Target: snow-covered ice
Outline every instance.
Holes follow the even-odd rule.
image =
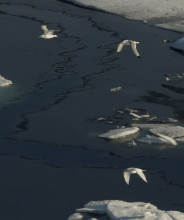
[[[125,17],[131,19],[146,21],[152,20],[156,22],[157,19],[157,26],[164,28],[175,30],[183,32],[184,30],[183,20],[184,14],[184,1],[182,0],[161,0],[163,1],[157,0],[130,0],[99,0],[101,1],[93,0],[66,0],[64,1],[72,2],[79,5],[90,8],[95,8],[95,9],[104,11],[120,15]]]
[[[12,84],[12,81],[6,79],[0,75],[0,87],[6,86]]]
[[[106,214],[110,219],[115,220],[121,220],[125,219],[132,220],[183,220],[184,218],[184,213],[182,213],[178,211],[168,211],[160,210],[155,206],[149,203],[139,202],[127,202],[119,200],[106,200],[102,201],[93,201],[85,205],[86,208],[87,206],[89,210],[92,209],[93,211],[92,213],[96,213],[93,210],[97,210],[96,214],[97,212],[98,214],[100,209],[103,212],[100,214]],[[82,209],[78,209],[75,211],[80,212],[80,210],[83,210],[83,207]],[[100,219],[100,216],[97,218]],[[89,212],[90,214],[90,211],[86,211]]]
[[[118,129],[110,130],[107,132],[103,134],[97,136],[99,137],[109,139],[114,139],[127,136],[131,135],[139,131],[139,128],[133,127],[129,127],[131,128],[122,128]]]

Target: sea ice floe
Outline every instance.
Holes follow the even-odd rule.
[[[130,19],[144,20],[148,20],[158,18],[162,18],[162,22],[165,18],[169,19],[169,17],[171,18],[175,17],[175,20],[183,18],[184,12],[183,13],[184,4],[183,0],[174,0],[176,1],[170,0],[164,1],[156,0],[152,1],[142,0],[133,0],[129,1],[125,0],[103,0],[99,1],[95,0],[65,0],[68,1],[73,2],[79,5],[81,5],[85,7],[91,7],[97,9],[102,10],[120,15],[122,15]]]
[[[115,87],[117,88],[113,88],[112,87],[111,92],[116,92],[121,90],[123,88],[121,87]]]
[[[99,137],[109,139],[114,139],[127,136],[131,135],[139,131],[139,128],[135,127],[132,127],[128,128],[122,128],[118,129],[110,130],[107,132],[103,134],[97,136]]]
[[[12,81],[6,79],[0,75],[0,87],[5,86],[12,84]]]
[[[89,210],[94,210],[91,213],[95,213],[95,209],[98,214],[101,209],[101,214],[106,214],[110,219],[115,220],[183,220],[184,218],[184,213],[182,213],[178,211],[168,211],[160,210],[155,206],[149,203],[137,202],[127,202],[119,200],[107,200],[103,201],[93,201],[85,205],[86,208],[87,206]],[[79,211],[84,209],[83,208],[81,209],[77,209],[77,212],[81,212]],[[89,211],[85,211],[89,213],[91,212]],[[100,214],[98,218],[99,220],[100,218]]]

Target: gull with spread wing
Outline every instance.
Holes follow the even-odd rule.
[[[135,41],[129,40],[125,40],[123,41],[118,45],[117,52],[121,52],[124,45],[130,45],[135,55],[139,58],[140,58],[140,56],[137,50],[136,45],[137,44],[138,44],[140,43]]]
[[[130,175],[130,174],[134,174],[137,173],[146,183],[147,181],[145,175],[144,176],[143,171],[146,171],[138,168],[127,168],[127,169],[123,171],[124,177],[127,184],[129,185]]]
[[[44,32],[44,35],[43,33],[40,37],[39,35],[40,38],[49,39],[56,37],[59,37],[57,35],[53,35],[54,31],[60,31],[58,30],[48,30],[46,25],[42,25],[41,28]]]

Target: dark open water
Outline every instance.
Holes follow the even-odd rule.
[[[11,1],[0,1],[0,26],[2,31],[0,43],[0,73],[6,78],[12,80],[14,85],[0,89],[0,106],[1,120],[0,127],[1,143],[0,147],[3,181],[1,185],[1,195],[0,203],[3,208],[2,219],[65,219],[77,209],[92,200],[119,199],[127,201],[136,201],[149,202],[161,209],[184,211],[184,179],[183,175],[184,155],[183,143],[174,148],[170,146],[152,146],[140,144],[135,147],[128,147],[129,140],[122,143],[104,141],[96,136],[117,126],[130,125],[132,118],[127,114],[117,117],[116,113],[119,109],[132,108],[138,108],[157,116],[157,121],[161,122],[168,117],[179,118],[179,124],[183,126],[183,90],[184,82],[173,84],[166,82],[164,75],[182,73],[184,69],[182,54],[170,49],[169,45],[162,42],[165,38],[172,41],[179,37],[179,34],[153,27],[141,22],[128,20],[111,14],[85,9],[56,1],[13,0]],[[122,170],[127,167],[137,167],[147,169],[146,176],[150,184],[146,184],[134,175],[131,180],[131,185],[127,187],[122,175]],[[116,53],[117,46],[120,41],[127,38],[142,42],[137,47],[142,59],[137,59],[129,47],[125,47],[120,55]],[[42,33],[41,24],[47,24],[49,29],[60,29],[59,38],[48,40],[38,38]],[[121,91],[116,93],[111,93],[110,89],[119,86],[123,87]],[[108,121],[100,122],[96,118],[108,116]],[[17,171],[9,173],[10,163]],[[11,209],[11,216],[6,215]],[[139,137],[146,134],[140,132]],[[22,168],[28,165],[28,170]],[[19,157],[26,159],[19,161]],[[30,176],[25,174],[29,171]],[[107,122],[112,120],[113,124]]]

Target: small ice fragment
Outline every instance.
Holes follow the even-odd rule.
[[[165,39],[164,38],[163,43],[167,43],[171,41],[166,39]]]
[[[173,145],[177,145],[177,142],[172,138],[168,136],[160,134],[161,133],[156,133],[154,134],[162,138],[162,139],[166,139],[164,140],[169,141],[167,142]]]
[[[178,120],[176,119],[171,118],[167,118],[166,121],[172,123],[178,122]]]
[[[6,86],[12,84],[12,81],[6,79],[0,75],[0,87]]]
[[[134,142],[134,140],[127,145],[129,146],[137,146],[136,142]]]
[[[123,128],[111,130],[103,134],[97,136],[99,137],[109,139],[114,139],[127,136],[135,133],[139,131],[139,128],[134,127],[130,128],[132,127],[128,128]]]
[[[144,23],[148,23],[148,21],[144,20],[143,21]]]
[[[84,216],[79,213],[75,213],[73,214],[70,216],[69,216],[68,220],[81,220],[83,217]]]
[[[105,118],[101,117],[101,118],[96,119],[99,121],[107,120]]]
[[[142,119],[145,120],[150,121],[156,118],[157,117],[149,115],[149,113],[142,115],[138,115],[134,113],[130,112],[130,114],[136,118],[132,119],[133,120],[138,120]]]
[[[120,91],[122,88],[123,87],[115,87],[117,88],[112,88],[111,91],[112,92]]]
[[[129,109],[127,106],[127,109],[126,107],[124,111],[127,112],[138,112],[138,110],[134,109]]]
[[[99,220],[95,218],[89,218],[91,219],[87,219],[90,220]]]
[[[134,113],[130,112],[130,116],[131,115],[137,118],[141,118],[142,117]]]

